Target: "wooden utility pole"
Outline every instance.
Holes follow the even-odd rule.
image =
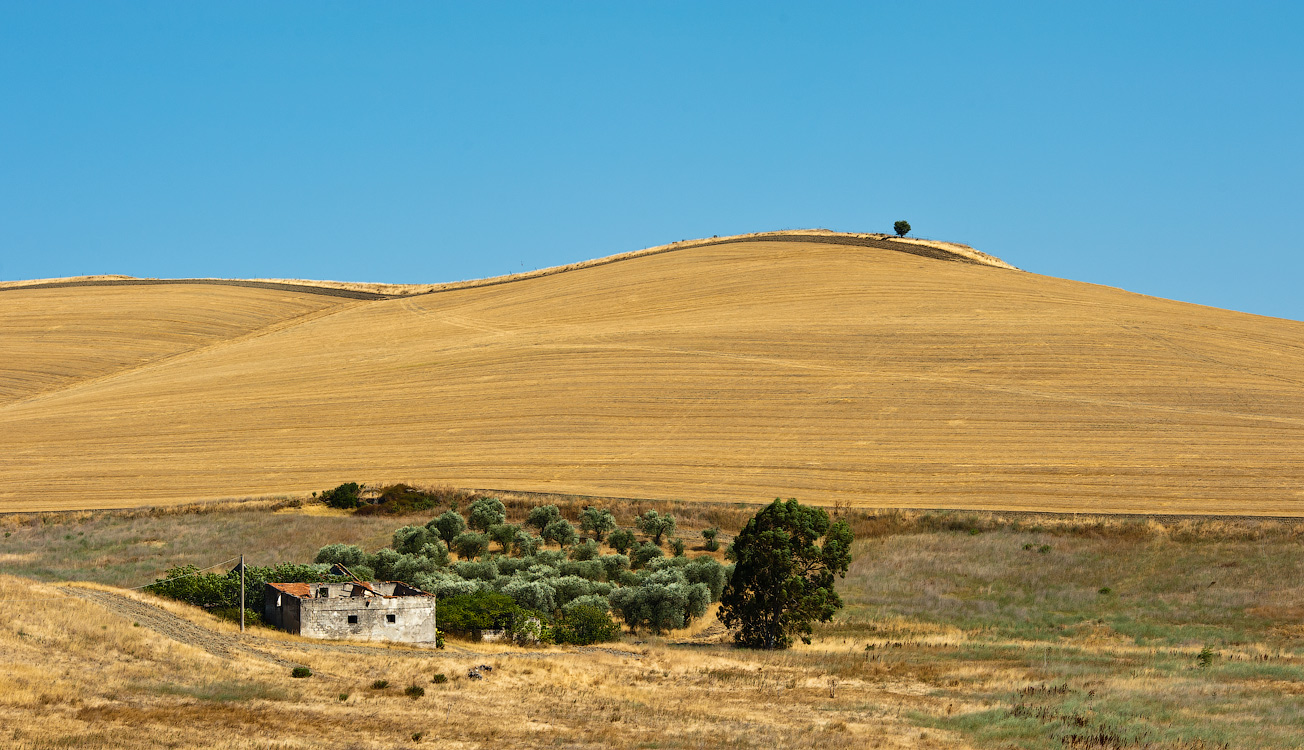
[[[244,554],[240,555],[240,605],[241,609],[240,628],[242,634],[245,630],[245,569]]]

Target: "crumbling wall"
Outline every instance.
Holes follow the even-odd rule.
[[[430,596],[307,598],[299,601],[298,622],[300,636],[321,638],[390,641],[417,643],[434,643],[436,639],[436,613],[435,598]]]

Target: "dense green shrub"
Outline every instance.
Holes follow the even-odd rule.
[[[676,537],[670,540],[671,549],[675,557],[683,557],[685,554],[685,544],[681,538]]]
[[[402,554],[391,549],[386,548],[366,557],[365,564],[373,569],[375,578],[382,580],[397,580],[411,583],[420,575],[433,573],[441,567],[436,560],[417,554]]]
[[[545,579],[555,592],[557,606],[564,607],[578,597],[597,594],[602,595],[608,594],[612,588],[611,584],[591,580],[572,575],[567,575],[550,579]]]
[[[203,572],[193,566],[179,566],[167,570],[162,577],[145,589],[151,593],[209,609],[233,609],[238,619],[240,598],[240,575],[236,569],[225,573]],[[247,566],[245,570],[245,606],[262,602],[264,583],[269,582],[340,582],[348,579],[327,575],[328,565],[303,565],[283,563],[275,566]]]
[[[517,618],[523,616],[523,612],[512,598],[501,593],[490,591],[479,592],[448,597],[439,602],[438,613],[441,628],[451,632],[468,633],[475,630],[502,628],[510,629]]]
[[[617,640],[621,630],[604,609],[584,604],[572,606],[563,608],[553,628],[553,640],[559,644],[586,645]]]
[[[596,593],[580,596],[572,600],[562,608],[563,611],[577,606],[586,606],[595,608],[608,613],[610,609],[609,593],[605,594],[600,594]]]
[[[419,699],[425,695],[425,690],[423,686],[412,685],[405,688],[404,693],[407,697],[414,699]]]
[[[238,606],[234,607],[219,607],[208,609],[209,613],[221,619],[235,623],[239,623],[241,619],[241,612]],[[257,610],[248,608],[244,610],[245,620],[245,625],[252,626],[263,625],[261,604]],[[247,600],[246,605],[251,604]]]
[[[382,487],[374,500],[365,503],[357,512],[362,515],[398,515],[416,513],[430,510],[440,505],[441,493],[416,488],[402,483]]]
[[[305,678],[313,676],[310,668],[302,666],[292,668],[292,678]]]
[[[342,509],[352,509],[361,506],[360,494],[363,487],[355,482],[349,482],[340,485],[333,489],[322,492],[319,498],[330,507]]]

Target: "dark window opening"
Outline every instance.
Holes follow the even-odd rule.
[[[388,614],[386,617],[388,623],[395,623],[396,621],[396,615],[392,614]]]
[[[358,624],[358,615],[349,615],[347,619],[349,624]]]

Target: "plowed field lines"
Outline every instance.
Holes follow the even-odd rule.
[[[779,496],[862,505],[1096,512],[1304,515],[1304,324],[1173,302],[980,264],[947,262],[865,243],[848,245],[792,237],[779,241],[718,242],[414,297],[367,301],[228,287],[99,287],[34,290],[51,310],[91,310],[113,355],[99,360],[36,338],[1,343],[38,364],[30,378],[51,391],[34,400],[0,404],[0,506],[10,510],[117,506],[320,490],[344,481],[437,483],[609,496],[758,501]],[[195,323],[158,324],[150,310],[196,309],[198,304],[245,322],[178,344],[162,333]],[[39,330],[42,309],[12,306],[19,294],[0,294],[0,322],[27,314]],[[111,292],[138,308],[96,307]],[[6,369],[0,383],[22,380]]]

